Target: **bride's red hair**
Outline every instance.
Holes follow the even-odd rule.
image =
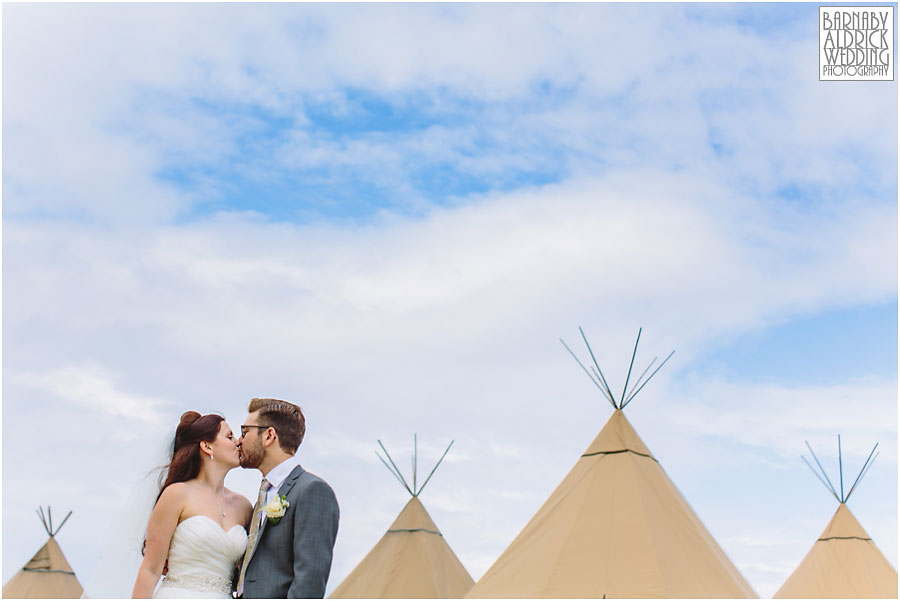
[[[195,411],[188,411],[182,415],[176,431],[172,457],[167,469],[167,475],[159,494],[167,487],[172,484],[193,479],[199,474],[202,459],[199,442],[213,442],[219,434],[224,417],[216,414],[202,415]]]

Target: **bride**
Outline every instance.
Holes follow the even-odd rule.
[[[247,547],[247,528],[253,508],[248,499],[223,487],[226,473],[240,464],[239,450],[233,432],[221,416],[213,414],[201,416],[198,412],[190,411],[183,414],[176,430],[174,447],[166,479],[147,524],[144,555],[132,593],[133,598],[231,598],[232,577]],[[167,571],[156,593],[154,589],[166,567]]]

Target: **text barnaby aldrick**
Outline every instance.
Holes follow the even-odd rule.
[[[892,78],[892,63],[893,21],[892,6],[885,9],[878,7],[853,8],[833,7],[820,7],[821,78]]]

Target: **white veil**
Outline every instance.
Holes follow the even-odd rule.
[[[139,473],[124,503],[122,512],[112,523],[108,540],[104,542],[104,549],[94,570],[85,581],[83,598],[130,598],[136,580],[137,572],[143,558],[142,552],[148,521],[166,475],[174,445],[175,431],[174,427],[152,453],[147,472]]]

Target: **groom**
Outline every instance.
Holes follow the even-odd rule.
[[[338,528],[339,508],[331,487],[321,479],[303,469],[296,460],[295,453],[305,435],[305,419],[299,407],[283,400],[253,398],[248,407],[249,414],[241,428],[241,437],[238,441],[242,468],[257,468],[263,473],[263,479],[251,522],[248,545],[238,579],[237,595],[244,598],[323,598],[332,560],[332,553]]]

